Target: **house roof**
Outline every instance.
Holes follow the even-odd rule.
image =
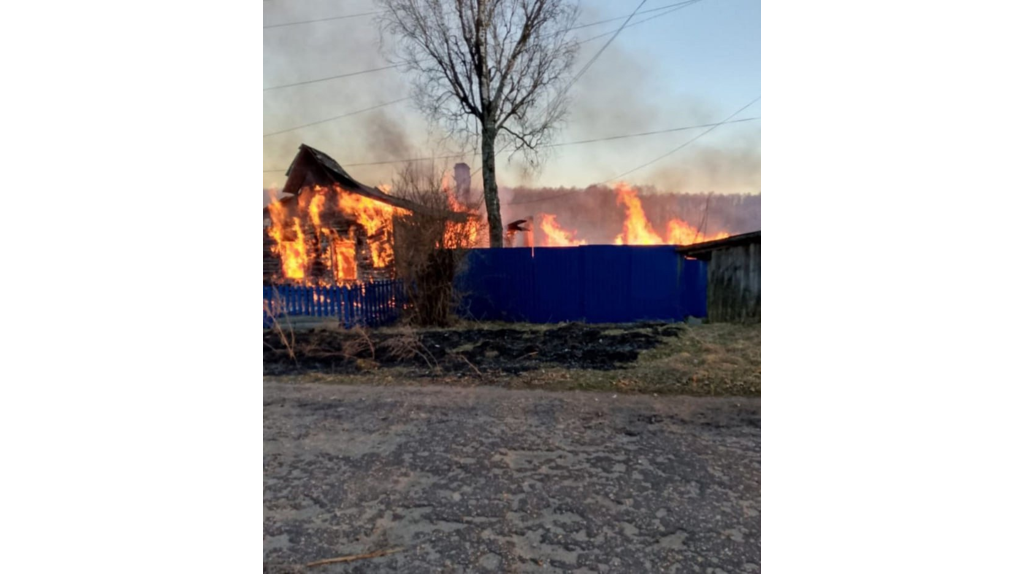
[[[361,195],[392,206],[414,212],[426,211],[425,208],[413,202],[387,194],[378,189],[367,186],[357,181],[350,175],[332,158],[323,152],[302,143],[297,154],[286,172],[288,178],[282,191],[285,195],[279,202],[285,204],[295,201],[302,189],[313,185],[330,186],[336,184],[347,192]]]
[[[758,231],[731,236],[723,239],[708,241],[679,247],[675,250],[681,254],[699,259],[709,259],[712,252],[721,249],[734,247],[756,243],[759,244],[761,233],[759,229]]]

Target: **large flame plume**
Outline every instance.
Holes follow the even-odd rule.
[[[621,231],[614,240],[615,245],[685,245],[728,237],[730,233],[724,232],[707,235],[697,227],[684,220],[676,218],[669,221],[663,234],[659,234],[646,215],[641,200],[636,189],[620,182],[615,187],[617,205],[623,208],[624,218]],[[541,245],[556,247],[586,245],[586,240],[578,238],[578,231],[565,229],[556,222],[555,215],[544,213],[538,215],[543,236]]]
[[[450,174],[445,173],[442,182],[442,188],[447,198],[449,210],[461,216],[457,218],[451,218],[445,222],[444,238],[441,247],[448,249],[469,248],[478,246],[480,230],[482,223],[478,209],[467,205],[459,201],[456,197],[452,180]]]
[[[280,258],[282,278],[295,283],[306,284],[341,284],[358,279],[358,261],[362,256],[369,267],[377,269],[387,269],[393,264],[393,216],[405,214],[405,210],[360,195],[347,192],[335,184],[331,187],[315,186],[303,189],[298,196],[297,205],[291,208],[282,201],[269,204],[270,225],[267,231],[273,241],[272,252]]]
[[[564,229],[559,226],[554,215],[548,214],[539,214],[539,224],[542,231],[546,236],[543,245],[551,247],[561,247],[586,245],[586,240],[577,240],[575,231],[571,232]]]

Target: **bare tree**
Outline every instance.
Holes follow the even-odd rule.
[[[534,167],[542,160],[537,148],[548,142],[566,114],[568,75],[577,54],[577,44],[568,34],[579,14],[577,0],[377,0],[383,9],[380,19],[382,35],[392,42],[392,56],[408,71],[414,72],[413,97],[427,117],[443,126],[450,135],[467,138],[479,137],[490,247],[502,247],[503,235],[495,167],[496,145],[513,146],[513,153],[521,152]]]

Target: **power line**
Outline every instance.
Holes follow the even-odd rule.
[[[397,68],[400,64],[392,65],[358,71],[322,78],[263,88],[263,91],[267,91],[317,83],[327,81]],[[669,11],[630,24],[624,28],[632,27],[676,11],[684,7],[697,3],[702,0],[688,0],[686,1],[637,12],[637,15],[667,10]],[[563,31],[570,31],[607,23],[631,17],[632,16],[622,16],[569,28]],[[614,30],[577,42],[581,44],[616,33]]]
[[[629,18],[635,15],[639,15],[657,12],[695,3],[701,0],[687,0],[687,1],[675,3],[653,8],[647,10],[639,11],[632,15],[616,17],[580,25],[569,28],[563,31],[571,31],[599,25]]]
[[[622,31],[632,18],[645,3],[648,0],[641,0],[640,4],[635,8],[633,12],[615,32],[612,36],[597,52],[570,81],[562,91],[563,94],[569,90],[581,76],[585,74],[593,64]]]
[[[267,134],[263,136],[265,138],[297,130],[315,125],[332,121],[390,105],[411,99],[410,96],[393,101],[384,103],[360,110],[355,111],[322,120]]]
[[[599,184],[602,184],[622,178],[638,170],[645,168],[653,163],[661,161],[667,158],[677,151],[699,139],[718,127],[727,124],[734,124],[743,120],[730,121],[735,116],[761,99],[761,95],[754,99],[754,100],[738,109],[727,118],[716,124],[712,124],[710,128],[697,134],[697,136],[687,141],[678,147],[646,163],[627,172],[605,180]],[[527,200],[520,202],[510,202],[509,206],[516,206],[524,204],[533,204],[539,202],[547,202],[569,194],[579,192],[574,190],[543,197],[539,197],[534,200]]]
[[[338,20],[354,18],[385,13],[381,10],[368,12],[315,19],[303,21],[276,24],[265,26],[262,29],[276,28]],[[580,25],[556,32],[570,31],[594,26],[632,17],[632,15],[612,18],[600,21]],[[660,11],[690,3],[691,2],[680,2],[650,9],[642,12],[637,12],[637,14],[642,14]]]
[[[614,40],[617,36],[626,26],[632,18],[646,2],[646,0],[642,0],[631,14],[626,19],[620,27],[616,30],[614,34],[583,67],[569,82],[560,92],[556,99],[564,95],[580,77],[588,71],[590,67],[600,56],[603,52]],[[504,152],[511,144],[510,141],[498,151],[496,155]],[[481,166],[471,173],[470,177],[481,171],[483,167],[483,157]]]
[[[691,0],[678,4],[672,9],[656,15],[635,22],[624,27],[625,28],[636,26],[660,17],[665,16],[702,1],[703,0]],[[609,31],[577,42],[579,44],[585,43],[616,33],[615,31]]]
[[[583,144],[620,139],[667,133],[701,128],[702,127],[717,126],[723,123],[738,123],[750,121],[759,120],[761,117],[752,117],[728,121],[715,124],[708,124],[680,127],[654,131],[605,137],[586,140],[580,140],[569,142],[550,144],[541,147],[558,147]]]
[[[395,64],[387,66],[370,69],[347,73],[319,79],[311,80],[276,86],[264,88],[263,91],[267,91],[315,83],[336,79],[354,76],[391,69],[399,67],[399,64]]]
[[[584,67],[567,85],[563,90],[563,93],[569,89],[589,68],[624,28],[632,18],[646,2],[648,0],[642,0],[639,4],[615,33],[587,63]],[[263,135],[264,138],[300,129],[346,117],[388,105],[411,99],[407,97],[402,99],[342,115],[280,131]],[[474,175],[482,169],[483,165],[470,175]],[[502,153],[509,146],[507,145],[497,153]],[[693,3],[701,0],[689,0]]]
[[[642,0],[640,3],[617,30],[590,38],[579,43],[590,41],[610,34],[614,34],[584,66],[576,76],[563,88],[563,93],[569,89],[580,77],[588,71],[591,66],[624,28],[642,23],[678,10],[703,0],[690,0],[647,10],[642,12],[638,11],[648,0]],[[327,119],[264,135],[264,138],[339,119],[388,105],[411,99],[409,97]],[[300,82],[293,84],[265,88],[264,91],[319,82],[339,78],[357,75],[394,68],[399,65],[393,65],[384,67],[372,69],[315,80]],[[669,130],[639,134],[616,136],[579,142],[568,142],[560,144],[550,144],[542,147],[555,147],[567,145],[575,145],[579,143],[590,143],[607,139],[616,139],[676,131],[703,126],[692,126],[683,128],[676,128]],[[378,162],[371,162],[359,164],[348,164],[352,166],[378,165],[411,161],[424,161],[430,159],[449,159],[453,157],[463,157],[459,156],[442,156],[438,158],[419,158]],[[636,15],[674,8],[630,25],[630,20]],[[368,15],[373,13],[355,15],[293,23],[298,24]],[[612,19],[579,26],[568,30],[577,29],[621,19],[622,17]],[[483,164],[471,173],[471,177],[482,170]],[[503,153],[511,144],[506,144],[497,154]],[[264,173],[279,172],[287,170],[264,170]],[[293,24],[282,24],[276,26],[284,26]]]
[[[647,132],[611,136],[591,139],[549,144],[540,147],[560,147],[593,143],[598,142],[668,133],[720,125],[722,124],[703,124],[701,125],[687,126]],[[371,166],[442,159],[451,159],[465,157],[465,153],[449,155],[413,158],[356,163],[344,163],[345,167]],[[737,123],[760,120],[759,116],[728,121],[723,123]],[[284,172],[286,169],[263,170],[264,173]],[[476,155],[476,147],[472,153]]]
[[[284,27],[328,21],[335,20],[348,19],[372,15],[383,13],[383,11],[374,11],[362,13],[354,14],[323,18],[304,21],[276,24],[262,27],[266,29]]]
[[[659,161],[696,141],[708,133],[727,122],[744,110],[760,100],[759,96],[720,122],[713,125],[703,132],[679,146],[660,156],[650,161],[610,179],[601,183],[607,183],[621,178]]]

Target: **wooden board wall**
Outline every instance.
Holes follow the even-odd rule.
[[[760,321],[760,242],[713,251],[708,267],[708,318],[714,322],[737,322]]]

